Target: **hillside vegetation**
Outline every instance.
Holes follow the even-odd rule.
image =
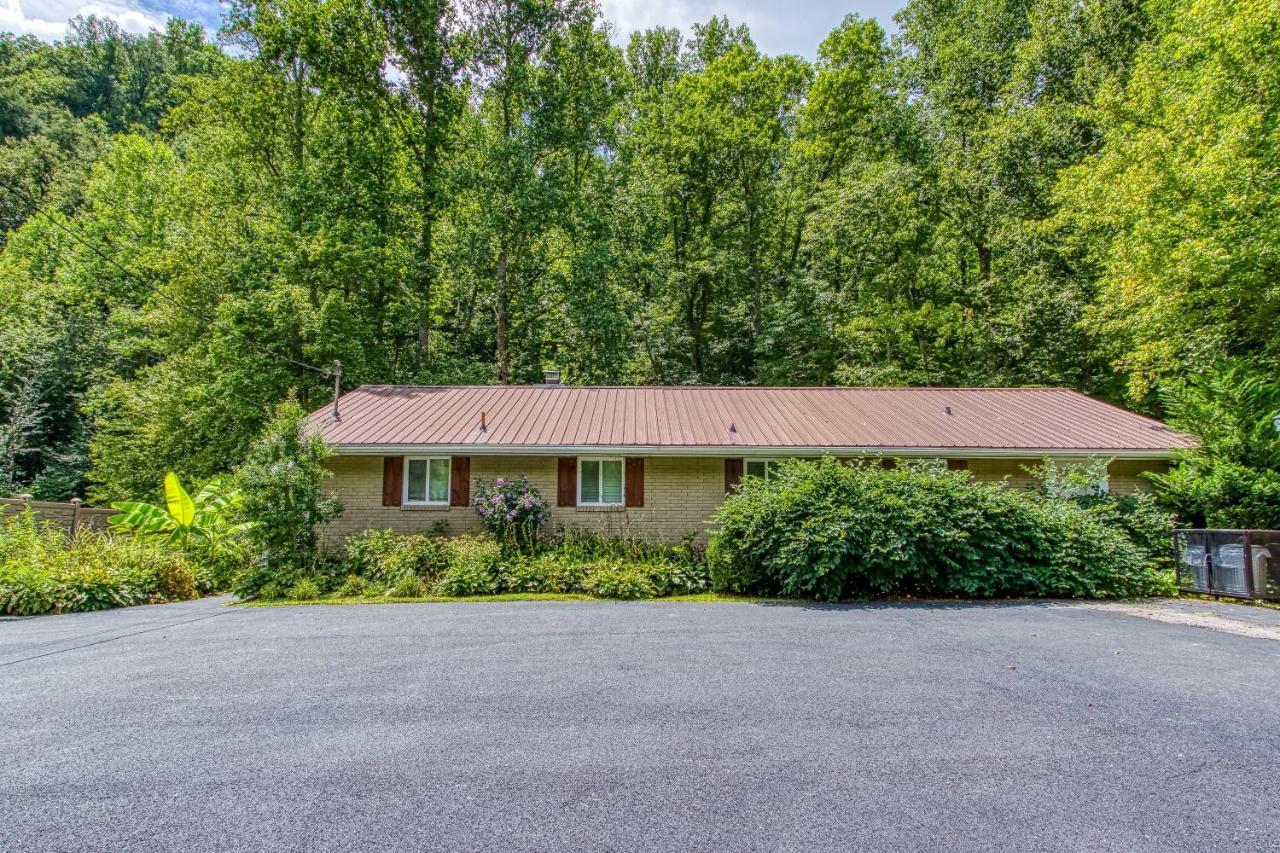
[[[1205,449],[1163,484],[1184,519],[1280,524],[1275,387],[1280,269],[1280,5],[1207,0],[910,0],[898,15],[898,35],[851,15],[817,47],[815,60],[761,54],[745,27],[717,17],[685,34],[664,27],[614,38],[591,1],[236,0],[216,35],[174,19],[163,32],[133,37],[97,19],[78,20],[58,45],[4,35],[0,49],[0,491],[111,500],[152,496],[167,470],[200,482],[237,464],[281,399],[319,406],[333,384],[325,369],[340,359],[343,384],[527,382],[556,367],[573,383],[1064,385],[1167,418],[1205,438]]]

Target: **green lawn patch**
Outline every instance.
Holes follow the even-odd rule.
[[[395,596],[373,597],[340,597],[303,600],[258,600],[234,602],[229,606],[244,607],[269,607],[286,606],[432,603],[540,601],[600,601],[609,600],[576,593],[500,593],[502,594],[452,597],[445,596],[399,597]],[[760,603],[778,600],[744,595],[704,592],[693,594],[641,599],[647,601],[689,603],[723,602],[742,603]]]

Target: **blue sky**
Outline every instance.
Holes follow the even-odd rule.
[[[849,12],[876,18],[887,28],[892,29],[891,15],[902,5],[902,0],[793,0],[784,3],[761,0],[602,0],[606,16],[614,25],[622,42],[629,31],[659,25],[687,27],[717,14],[726,14],[735,22],[747,22],[758,45],[767,53],[794,53],[812,58],[821,39]],[[160,24],[171,14],[196,21],[211,29],[216,28],[221,11],[218,0],[0,0],[0,31],[30,33],[48,40],[59,38],[69,17],[92,14],[114,18],[127,30],[139,32]]]

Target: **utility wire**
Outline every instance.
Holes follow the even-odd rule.
[[[262,353],[300,368],[312,371],[327,377],[333,374],[333,369],[320,368],[297,360],[277,352],[229,327],[219,325],[215,319],[161,291],[150,281],[119,263],[87,239],[78,234],[70,227],[45,211],[31,196],[1,177],[0,185],[29,206],[41,216],[129,278],[145,287],[149,293],[169,303],[209,326],[232,334]]]

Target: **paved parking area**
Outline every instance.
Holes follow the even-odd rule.
[[[1042,603],[874,605],[856,606],[574,602],[239,608],[203,602],[0,622],[0,849],[13,850],[854,850],[1280,850],[1280,640],[1134,615],[1122,609]]]

